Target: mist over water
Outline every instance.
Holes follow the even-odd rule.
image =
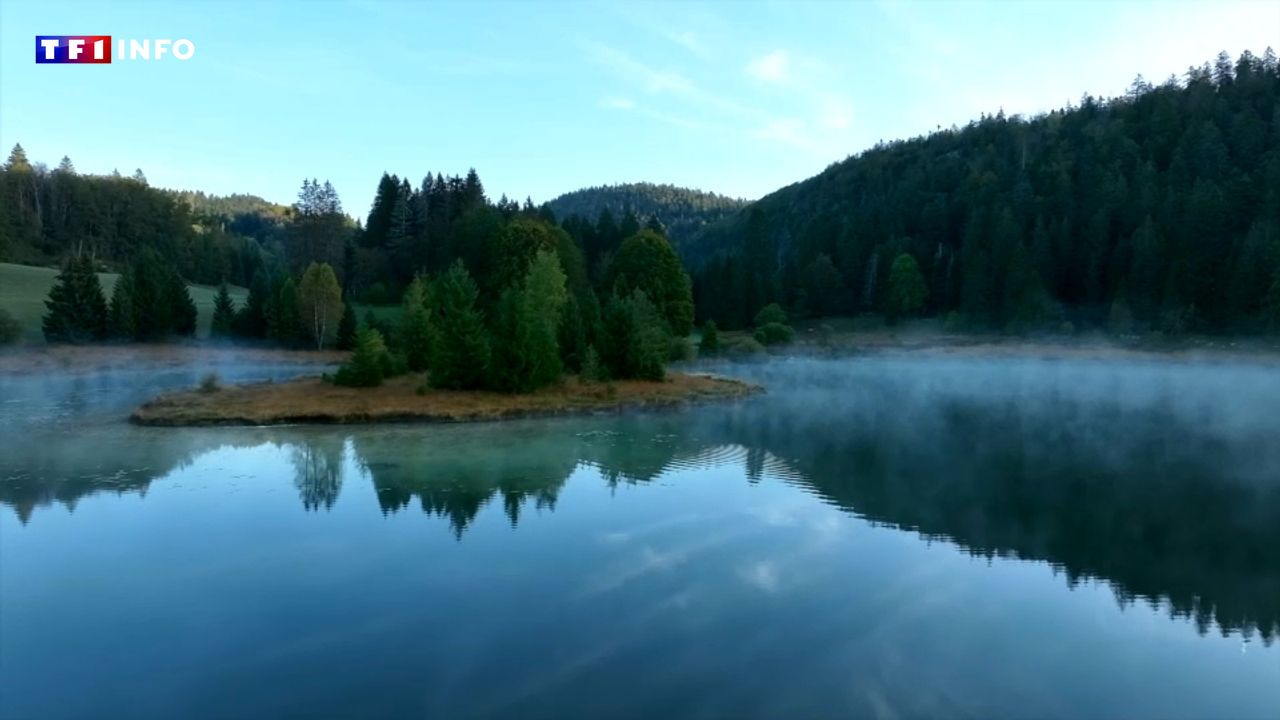
[[[1264,363],[1132,359],[1063,360],[918,354],[698,367],[764,383],[767,396],[687,411],[473,425],[187,429],[139,428],[119,420],[158,378],[124,374],[78,383],[76,378],[3,379],[0,386],[23,410],[0,409],[0,435],[34,437],[0,459],[0,665],[5,671],[0,717],[815,717],[841,716],[1122,717],[1274,717],[1280,693],[1280,370]],[[243,372],[281,378],[297,369],[258,367]]]

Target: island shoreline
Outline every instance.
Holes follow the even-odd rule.
[[[664,381],[629,380],[612,383],[583,383],[574,377],[566,378],[561,384],[529,394],[508,394],[484,391],[417,390],[422,380],[420,376],[397,377],[377,388],[343,388],[318,377],[230,386],[209,391],[198,389],[164,393],[138,407],[128,418],[135,425],[158,427],[274,426],[287,425],[446,424],[576,416],[607,415],[633,411],[671,410],[712,403],[740,400],[765,392],[761,385],[713,374],[671,372]]]

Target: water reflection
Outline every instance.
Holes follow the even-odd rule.
[[[787,481],[858,517],[956,544],[975,556],[1014,557],[1051,563],[1072,587],[1086,579],[1106,580],[1123,606],[1143,599],[1193,623],[1201,631],[1236,632],[1271,643],[1280,627],[1280,477],[1279,380],[1268,369],[1007,363],[864,361],[779,363],[750,369],[772,389],[768,396],[739,405],[680,413],[455,427],[312,429],[298,428],[178,431],[112,426],[92,429],[73,447],[39,435],[0,458],[0,501],[29,523],[36,507],[58,502],[72,510],[80,497],[101,492],[145,494],[149,484],[214,449],[272,443],[288,449],[300,504],[309,512],[333,508],[351,482],[372,483],[380,510],[388,516],[418,508],[462,540],[479,515],[491,506],[516,527],[529,512],[553,512],[568,478],[581,468],[594,469],[607,484],[649,483],[686,468],[740,468],[741,482]]]

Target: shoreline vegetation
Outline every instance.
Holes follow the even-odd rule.
[[[763,386],[711,374],[669,372],[665,380],[629,380],[583,383],[575,376],[529,393],[505,393],[492,391],[427,389],[420,373],[395,377],[374,388],[342,387],[318,377],[275,383],[268,382],[226,387],[209,386],[190,390],[163,394],[135,409],[129,420],[137,425],[174,427],[197,426],[251,426],[292,424],[443,423],[476,422],[681,407],[709,402],[735,400],[764,392]]]

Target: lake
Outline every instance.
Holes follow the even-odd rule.
[[[132,427],[120,419],[134,402],[161,387],[190,385],[193,374],[0,380],[0,718],[584,718],[1053,717],[1270,718],[1280,711],[1280,369],[1241,361],[1063,360],[911,355],[707,367],[767,385],[765,397],[686,411],[471,425],[174,429]],[[297,368],[248,368],[230,377],[289,377]]]

